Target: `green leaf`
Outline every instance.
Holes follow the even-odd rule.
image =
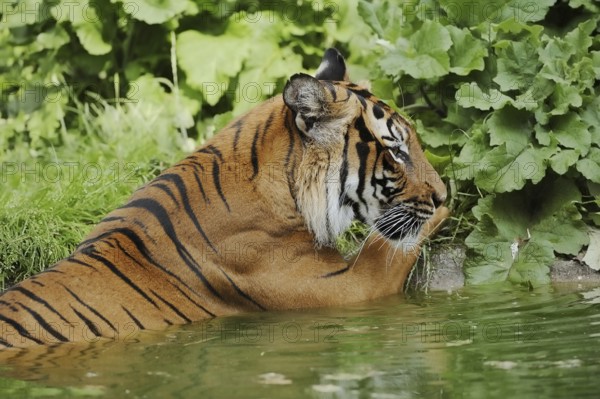
[[[536,184],[544,177],[547,165],[547,160],[552,151],[550,148],[537,148],[530,145],[516,152],[508,150],[506,144],[503,144],[486,153],[480,162],[480,166],[475,177],[475,182],[478,187],[491,193],[495,192],[500,193],[508,192],[522,189],[527,181],[531,181]]]
[[[382,57],[379,64],[384,72],[390,75],[398,75],[401,71],[417,79],[427,79],[442,76],[448,73],[450,68],[450,60],[448,51],[453,43],[446,28],[438,22],[428,20],[423,23],[422,27],[413,34],[408,41],[401,37],[396,43],[395,48]]]
[[[477,83],[471,82],[473,83],[465,83],[460,86],[455,95],[455,97],[457,104],[464,108],[475,108],[480,110],[501,109],[507,104],[512,104],[512,99],[495,89],[489,89],[486,93],[481,89]]]
[[[586,155],[591,144],[591,133],[589,132],[587,124],[575,113],[570,113],[566,115],[552,118],[552,127],[550,132],[550,136],[555,137],[562,146],[578,150],[582,155]]]
[[[85,23],[81,23],[75,27],[77,37],[78,37],[82,45],[90,55],[103,55],[109,53],[112,49],[112,45],[103,39],[102,34],[102,25],[98,22],[89,22]]]
[[[498,110],[494,111],[486,122],[490,133],[490,144],[494,146],[505,144],[508,152],[515,153],[524,149],[531,140],[531,136],[533,129],[531,122],[530,113],[514,109],[513,107],[508,106]]]
[[[589,180],[595,183],[600,183],[600,149],[596,147],[592,147],[589,152],[585,158],[579,160],[576,167],[579,172],[585,177]]]
[[[112,45],[104,37],[103,28],[104,26],[102,20],[96,10],[97,3],[91,3],[87,0],[82,0],[76,3],[70,2],[67,0],[62,0],[49,10],[56,20],[60,22],[69,21],[72,25],[79,40],[87,52],[92,55],[103,55],[109,53],[112,49]]]
[[[212,105],[216,104],[229,88],[230,80],[238,74],[242,69],[243,62],[249,57],[253,43],[251,39],[252,33],[246,26],[240,23],[231,23],[225,35],[214,36],[194,31],[184,31],[177,36],[177,57],[180,67],[186,74],[188,84],[201,91],[206,102]]]
[[[589,232],[590,239],[590,243],[585,255],[582,260],[584,263],[594,270],[600,271],[600,230],[594,229]]]
[[[486,155],[489,150],[489,148],[485,142],[484,134],[480,129],[476,128],[471,130],[471,136],[462,148],[458,157],[454,158],[453,162],[448,168],[446,174],[459,181],[473,180],[479,167],[482,158]]]
[[[583,246],[588,244],[588,240],[585,225],[581,220],[581,215],[574,203],[581,201],[581,193],[572,181],[561,178],[553,182],[541,185],[538,192],[539,197],[533,214],[532,221],[535,225],[532,233],[551,243],[555,251],[564,254],[577,255]]]
[[[583,7],[589,11],[594,12],[600,12],[600,8],[595,1],[596,0],[569,0],[569,6],[573,8]]]
[[[552,156],[549,161],[552,169],[558,174],[563,175],[568,171],[571,166],[574,166],[579,158],[580,154],[578,151],[570,149],[565,149],[559,151]]]
[[[497,83],[502,91],[506,91],[524,89],[530,87],[539,70],[539,63],[537,55],[537,48],[534,40],[520,42],[504,40],[495,45],[498,58],[497,63],[498,72],[496,77],[492,80]]]
[[[444,146],[456,145],[463,146],[467,140],[467,137],[464,133],[453,128],[447,124],[432,126],[425,126],[421,120],[416,120],[416,130],[419,137],[423,143],[430,147],[436,148]]]
[[[555,104],[555,108],[549,113],[552,115],[562,115],[566,114],[569,110],[571,106],[577,108],[582,105],[582,98],[577,87],[560,83],[555,86],[554,92],[551,97],[554,104]]]
[[[136,0],[135,2],[131,2],[124,0],[120,0],[123,4],[123,9],[135,19],[151,24],[158,24],[166,22],[184,11],[189,5],[188,0]]]
[[[359,14],[371,29],[380,37],[384,37],[384,29],[379,20],[377,13],[382,7],[380,5],[379,7],[367,1],[361,0],[358,4],[358,8]]]
[[[507,280],[517,283],[530,283],[535,286],[549,282],[549,265],[554,261],[554,251],[569,254],[576,254],[588,241],[586,232],[574,202],[581,199],[581,195],[573,183],[563,179],[532,186],[525,191],[486,197],[481,199],[472,211],[478,222],[474,231],[466,238],[465,242],[472,253],[467,258],[465,265],[468,282],[473,284],[498,282]]]
[[[446,26],[452,40],[453,44],[449,51],[450,59],[450,71],[458,75],[465,76],[474,70],[484,70],[484,59],[488,54],[487,49],[481,40],[477,39],[466,29],[459,29],[453,26]]]

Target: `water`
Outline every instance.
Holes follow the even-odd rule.
[[[132,338],[124,337],[118,342],[100,342],[87,346],[68,345],[23,352],[3,361],[0,371],[0,397],[7,397],[206,398],[501,398],[578,398],[600,397],[600,288],[551,286],[529,291],[525,288],[496,286],[409,297],[397,296],[374,302],[332,309],[251,314],[217,319]]]

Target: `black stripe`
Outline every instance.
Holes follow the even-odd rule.
[[[364,142],[370,142],[375,140],[372,133],[371,132],[367,127],[364,119],[362,115],[356,119],[356,120],[354,124],[355,129],[357,129],[359,133],[360,140]]]
[[[263,127],[261,141],[261,143],[264,147],[264,142],[268,132],[272,124],[275,112],[276,111],[271,111],[271,112],[265,123]]]
[[[243,122],[242,119],[240,119],[234,123],[233,126],[236,129],[234,137],[233,146],[234,151],[237,151],[237,148],[240,136],[242,129]]]
[[[105,317],[92,307],[79,298],[75,293],[66,286],[62,284],[61,284],[65,290],[67,290],[70,295],[79,303],[107,324],[112,330],[116,332],[117,331],[114,325]]]
[[[367,109],[367,106],[365,98],[359,95],[355,96],[357,97],[361,104],[363,108],[363,109]]]
[[[203,185],[200,178],[197,173],[193,173],[194,178],[201,192],[201,194],[206,204],[210,203],[210,199],[207,196],[203,187]],[[204,176],[204,167],[199,163],[195,161],[191,160],[188,161],[196,171],[200,171],[201,175]]]
[[[355,94],[358,96],[365,98],[368,98],[373,97],[373,94],[367,90],[365,89],[359,89],[351,88],[350,90]]]
[[[165,231],[176,245],[181,245],[177,239],[174,228],[171,222],[168,214],[164,207],[156,200],[148,198],[143,198],[141,199],[135,200],[123,206],[122,208],[140,208],[145,209],[154,215],[159,222],[160,225]],[[214,252],[218,252],[213,245],[204,231],[200,228],[199,231],[205,241]]]
[[[186,213],[194,225],[197,230],[203,235],[205,235],[204,231],[201,226],[194,212],[191,207],[190,203],[187,189],[183,180],[180,175],[174,174],[167,174],[162,176],[162,178],[169,181],[174,184],[177,188],[183,205]]]
[[[167,213],[160,203],[152,199],[141,199],[135,200],[126,205],[125,207],[135,207],[145,209],[152,214],[158,219],[160,225],[176,248],[177,252],[187,265],[211,292],[214,295],[220,299],[222,299],[222,297],[208,281],[200,270],[200,266],[196,263],[191,255],[178,239]],[[216,253],[217,251],[210,241],[206,238],[212,250]]]
[[[0,304],[9,307],[10,310],[14,312],[17,312],[18,310],[13,304],[3,300],[0,300]]]
[[[213,317],[217,316],[215,314],[209,311],[203,306],[197,302],[195,301],[188,295],[178,286],[169,281],[170,284],[183,296],[189,301],[193,303],[196,307],[200,308],[203,311],[208,314],[212,317]],[[186,286],[186,288],[190,289],[191,290],[190,288]]]
[[[114,216],[107,216],[98,223],[98,224],[105,223],[113,221],[122,221],[126,219],[124,217]]]
[[[123,281],[150,303],[156,308],[160,309],[153,299],[149,297],[146,293],[124,274],[111,262],[101,255],[97,253],[91,253],[86,255],[96,260],[106,266],[109,270]]]
[[[348,158],[349,138],[349,134],[347,131],[344,137],[344,145],[342,157],[342,162],[340,166],[340,182],[341,186],[340,199],[340,207],[345,202],[346,194],[345,190],[348,173]]]
[[[122,305],[121,306],[121,307],[131,319],[132,319],[139,329],[143,330],[145,328],[141,322],[126,308]]]
[[[335,102],[337,98],[337,94],[335,88],[335,87],[332,83],[328,81],[324,81],[323,83],[324,85],[329,91],[332,97],[332,101]]]
[[[13,327],[21,336],[30,340],[38,344],[43,344],[43,341],[40,340],[34,337],[20,324],[14,320],[7,317],[1,314],[0,315],[0,321],[3,321]]]
[[[241,290],[235,283],[227,274],[224,270],[220,268],[220,269],[222,273],[227,279],[233,287],[238,294],[252,303],[260,309],[262,310],[266,310],[266,308],[261,305],[257,302],[248,294]]]
[[[64,260],[68,262],[68,263],[75,264],[94,269],[95,268],[91,265],[85,262],[78,259],[76,259],[72,256],[69,257]],[[96,241],[96,238],[93,238],[80,243],[79,248],[94,241]]]
[[[162,302],[166,305],[176,314],[181,318],[188,323],[192,321],[184,314],[174,305],[161,296],[153,290],[149,290]]]
[[[171,199],[175,205],[178,210],[179,208],[179,204],[176,197],[175,196],[169,187],[165,184],[159,182],[159,181],[164,179],[164,176],[160,176],[155,179],[154,180],[150,186],[151,187],[158,188],[167,194]]]
[[[320,278],[327,278],[336,276],[344,273],[350,270],[350,265],[347,265],[347,266],[339,270],[325,274],[325,275],[320,276]]]
[[[251,161],[253,168],[253,175],[251,176],[251,180],[252,180],[256,177],[258,173],[259,165],[258,160],[257,145],[259,134],[259,126],[257,126],[254,135],[251,148]]]
[[[38,281],[32,280],[30,280],[32,284],[34,284],[41,287],[45,287],[45,284],[42,283]]]
[[[111,237],[116,234],[120,234],[124,236],[132,242],[136,249],[143,257],[146,261],[163,272],[177,280],[181,284],[191,291],[195,293],[193,289],[177,275],[156,261],[151,255],[142,238],[140,238],[136,232],[127,228],[116,228],[118,229],[111,230],[104,233],[97,238],[102,239],[107,237]],[[143,267],[139,260],[135,259],[128,251],[124,249],[116,238],[115,239],[116,245],[129,259]]]
[[[51,305],[45,300],[41,298],[34,293],[20,286],[16,286],[10,290],[13,291],[19,292],[28,298],[42,305],[57,316],[63,321],[71,326],[71,323],[66,319]]]
[[[68,342],[68,339],[59,332],[54,329],[42,316],[32,309],[21,303],[17,303],[20,306],[31,315],[40,326],[58,340],[62,342]],[[67,324],[72,325],[71,322]]]
[[[174,323],[169,320],[165,318],[163,318],[163,321],[169,326],[174,325],[172,324]]]
[[[220,168],[219,164],[216,159],[213,162],[213,172],[212,170],[214,184],[218,194],[225,205],[228,211],[230,212],[230,208],[225,197],[223,192],[222,189],[220,181]]]
[[[217,148],[212,145],[209,145],[197,151],[199,153],[204,153],[214,155],[222,162],[223,160],[222,153]]]
[[[365,180],[367,167],[367,163],[368,157],[370,150],[369,145],[362,142],[356,142],[356,150],[360,161],[358,174],[359,180],[357,190],[357,194],[358,198],[363,204],[367,205],[364,198],[363,194],[365,186]]]
[[[8,348],[14,347],[13,346],[13,345],[6,341],[0,338],[0,345],[2,345]]]
[[[132,242],[138,252],[143,256],[145,260],[153,266],[156,267],[168,275],[174,278],[181,284],[191,291],[194,292],[192,288],[177,275],[162,265],[157,262],[150,254],[142,239],[134,232],[128,229],[120,229],[114,233],[122,234]],[[118,241],[116,241],[117,245],[122,252],[130,259],[137,264],[144,267],[141,262],[133,257],[128,251],[124,249]]]
[[[295,146],[295,132],[294,128],[295,124],[290,119],[294,117],[291,111],[289,111],[284,105],[283,110],[284,114],[284,126],[288,133],[289,142],[285,162],[285,167],[288,186],[289,191],[292,198],[294,199],[293,184],[295,177],[295,160],[294,165],[290,166],[291,157],[293,153]]]
[[[71,308],[74,313],[85,323],[88,328],[94,335],[98,336],[102,336],[101,332],[100,332],[95,324],[81,313],[75,309],[71,304],[70,306]]]

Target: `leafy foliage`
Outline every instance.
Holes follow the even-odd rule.
[[[598,205],[591,195],[600,177],[600,101],[600,60],[598,54],[600,44],[598,6],[588,1],[564,1],[548,0],[532,3],[505,0],[498,2],[441,0],[417,3],[404,2],[397,8],[392,1],[382,0],[374,2],[360,1],[359,11],[382,45],[379,66],[382,73],[394,79],[397,86],[416,89],[402,91],[401,101],[419,104],[430,110],[413,115],[425,145],[435,149],[432,155],[453,158],[443,172],[453,188],[453,203],[465,203],[479,197],[472,209],[472,216],[458,219],[475,224],[456,227],[465,232],[469,250],[466,271],[469,283],[509,281],[534,285],[548,282],[548,268],[556,253],[574,256],[588,243],[587,224],[593,226],[598,220],[587,215]],[[429,94],[443,94],[432,99]],[[402,21],[399,29],[395,21]]]

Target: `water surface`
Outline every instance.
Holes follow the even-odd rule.
[[[598,397],[600,389],[600,288],[550,286],[530,291],[524,288],[495,286],[388,298],[374,302],[332,309],[260,313],[216,319],[132,338],[124,337],[118,342],[99,342],[86,346],[68,345],[22,352],[0,365],[0,397],[215,398],[475,398],[571,398]]]

